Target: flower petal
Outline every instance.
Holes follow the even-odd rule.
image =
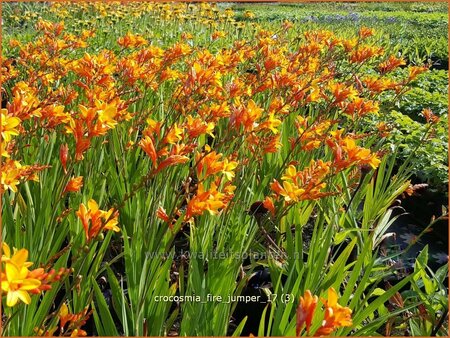
[[[35,279],[26,279],[22,281],[20,289],[23,290],[31,290],[35,289],[41,285],[41,283],[39,280]]]
[[[8,262],[6,262],[5,267],[6,276],[9,283],[10,282],[11,282],[18,279],[20,274],[18,269],[15,264]]]
[[[26,304],[30,304],[31,300],[31,298],[29,294],[25,291],[21,290],[17,291],[16,292],[16,293],[19,299]]]
[[[20,249],[15,253],[11,259],[12,262],[18,267],[22,267],[26,261],[28,257],[28,250],[24,249]]]
[[[17,292],[13,291],[9,291],[7,294],[7,306],[11,307],[15,306],[19,298],[17,294]]]

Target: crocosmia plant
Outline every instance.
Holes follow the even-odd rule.
[[[415,103],[417,128],[402,129],[406,114],[397,111],[413,99],[408,94],[426,80],[430,91],[441,91],[433,59],[419,56],[393,40],[398,34],[354,13],[333,16],[330,4],[317,5],[317,15],[302,4],[278,5],[214,3],[87,2],[5,3],[2,16],[1,95],[1,175],[2,249],[1,268],[2,336],[301,336],[446,335],[448,306],[446,253],[437,254],[442,264],[430,266],[434,244],[426,245],[425,238],[447,218],[442,203],[408,244],[397,245],[402,233],[396,230],[403,201],[413,200],[431,184],[420,165],[432,160],[427,145],[433,144],[437,153],[433,163],[444,166],[446,116],[425,100]],[[443,9],[435,4],[427,13],[409,5],[383,4],[402,21],[411,23],[396,12],[409,11],[440,22]],[[376,8],[371,5],[353,4],[362,14]]]

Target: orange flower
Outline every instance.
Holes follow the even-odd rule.
[[[428,69],[428,67],[424,66],[413,66],[408,69],[409,72],[408,81],[412,81],[416,79],[418,75],[419,75],[427,71]]]
[[[281,144],[279,134],[277,135],[270,136],[267,138],[265,138],[263,143],[262,146],[263,153],[275,153],[281,148]]]
[[[156,170],[156,173],[160,172],[163,169],[169,166],[173,166],[173,165],[186,163],[190,159],[186,156],[180,155],[171,155],[168,157],[159,164]]]
[[[334,131],[330,133],[331,137],[327,140],[327,144],[332,148],[334,156],[334,165],[339,172],[353,165],[363,166],[368,165],[375,169],[381,162],[376,153],[372,153],[369,149],[357,146],[355,140],[349,136],[342,138],[341,135],[342,131]]]
[[[66,126],[66,133],[73,134],[76,142],[75,147],[75,159],[80,162],[84,157],[84,153],[89,147],[91,142],[90,138],[85,136],[86,134],[85,128],[83,127],[83,123],[81,120],[77,120],[71,119],[69,126]],[[62,162],[62,163],[64,167],[64,162]]]
[[[278,57],[275,55],[265,58],[264,65],[266,71],[269,72],[279,66],[280,61]]]
[[[432,124],[434,124],[438,122],[439,121],[439,117],[436,116],[431,110],[432,109],[426,108],[428,109],[423,109],[422,113],[425,118],[427,123]]]
[[[382,48],[377,47],[373,46],[365,45],[366,46],[361,46],[359,47],[351,53],[350,58],[351,62],[356,63],[361,63],[373,57],[382,55],[383,51],[384,52]]]
[[[271,184],[271,189],[277,194],[281,194],[281,193],[283,190],[283,188],[278,181],[274,179],[272,183]]]
[[[284,20],[282,26],[284,30],[288,30],[291,29],[294,25],[294,23],[290,21],[286,20]]]
[[[155,147],[153,141],[149,136],[145,136],[139,143],[139,145],[151,159],[153,164],[153,167],[156,167],[157,163],[157,155]]]
[[[402,65],[405,65],[406,63],[404,59],[402,58],[398,58],[393,55],[391,55],[386,61],[381,63],[378,67],[379,70],[381,74],[384,74],[393,70]]]
[[[113,59],[114,57],[112,53],[108,51],[103,51],[98,55],[91,55],[86,53],[81,59],[76,60],[72,63],[70,67],[76,74],[82,78],[89,84],[96,80],[104,80],[105,76],[112,75],[116,67],[113,63]],[[76,84],[83,88],[88,89],[88,87],[83,86],[83,82],[79,81]]]
[[[41,117],[39,106],[41,102],[38,97],[38,90],[34,87],[28,84],[23,81],[16,84],[13,88],[13,98],[12,102],[8,106],[8,112],[15,117],[23,121],[32,117]]]
[[[91,312],[86,308],[80,312],[75,314],[70,312],[68,307],[64,302],[60,309],[58,314],[60,331],[66,335],[71,332],[70,336],[73,337],[82,336],[86,336],[87,334],[85,331],[80,329],[86,322],[90,316]]]
[[[188,44],[182,43],[178,43],[173,46],[167,49],[164,53],[164,59],[167,61],[172,60],[179,57],[187,55],[191,53],[192,49]]]
[[[58,314],[58,315],[60,322],[60,328],[63,329],[67,322],[71,320],[73,318],[73,314],[69,314],[69,311],[67,306],[66,303],[63,303]]]
[[[324,303],[325,309],[325,316],[321,326],[316,332],[315,335],[328,335],[335,330],[340,327],[347,327],[353,325],[351,317],[352,312],[350,308],[341,306],[337,302],[338,299],[336,291],[331,287],[328,291],[328,300],[320,299]]]
[[[59,22],[59,23],[47,21],[42,19],[38,19],[40,20],[37,23],[36,28],[43,31],[47,34],[49,34],[53,36],[57,36],[61,34],[61,33],[64,29],[64,22]]]
[[[326,183],[323,182],[330,171],[331,162],[324,162],[320,160],[316,161],[312,160],[310,166],[298,172],[292,164],[286,169],[285,174],[282,176],[283,186],[275,179],[271,185],[271,189],[278,195],[283,196],[286,202],[291,203],[303,200],[315,200],[330,195],[331,193],[321,191],[326,188]]]
[[[218,154],[214,151],[212,151],[206,155],[202,155],[197,153],[195,157],[197,162],[196,169],[198,177],[203,179],[217,173],[222,172],[228,180],[232,180],[234,176],[234,170],[237,166],[238,162],[234,161],[230,161],[226,158],[221,162],[222,154]],[[209,146],[207,149],[209,150]]]
[[[354,99],[356,98],[358,93],[357,92],[352,86],[347,86],[343,83],[332,83],[328,86],[334,98],[334,100],[333,104],[338,104],[347,99]]]
[[[230,118],[232,125],[238,128],[243,124],[245,131],[249,131],[253,129],[257,120],[262,116],[263,109],[257,106],[257,105],[251,98],[246,107],[239,105],[235,110]]]
[[[41,282],[40,286],[35,289],[30,291],[30,292],[34,294],[38,294],[42,291],[50,290],[52,288],[51,283],[54,283],[60,280],[64,276],[69,274],[73,269],[61,268],[57,271],[54,269],[50,269],[47,273],[43,268],[39,268],[29,272],[29,277],[37,279]]]
[[[184,40],[188,40],[193,39],[193,35],[189,33],[185,32],[184,31],[181,35],[181,39]]]
[[[375,32],[374,29],[366,27],[361,27],[358,34],[361,39],[364,39],[368,37],[373,36]]]
[[[167,67],[166,69],[161,72],[161,74],[160,78],[161,82],[166,81],[176,80],[182,77],[182,73],[180,71]]]
[[[119,45],[125,48],[134,48],[142,46],[147,44],[148,42],[141,36],[137,34],[133,34],[129,32],[123,37],[120,37],[117,41]]]
[[[218,191],[215,183],[212,183],[210,189],[205,191],[203,183],[199,183],[197,192],[195,196],[188,202],[186,215],[185,218],[187,220],[194,216],[203,214],[205,211],[209,211],[210,214],[217,214],[220,210],[226,206],[226,202],[232,194],[232,189],[228,189],[230,193],[225,194]]]
[[[393,90],[397,88],[398,84],[393,80],[385,77],[381,78],[377,78],[372,76],[368,76],[363,79],[362,82],[369,91],[376,93],[380,93],[386,90]]]
[[[301,196],[305,193],[305,190],[289,182],[285,181],[283,183],[283,188],[280,192],[281,195],[284,196],[286,202],[296,202],[300,201]]]
[[[80,104],[79,106],[80,112],[79,118],[74,121],[70,121],[67,132],[76,134],[79,131],[74,129],[80,128],[84,133],[88,132],[88,138],[92,138],[92,137],[106,134],[108,130],[113,128],[118,124],[117,120],[120,114],[118,107],[120,103],[119,99],[109,103],[95,99],[95,105],[91,107],[86,107]],[[124,119],[127,119],[126,114]],[[75,127],[73,125],[75,121]]]
[[[350,308],[341,306],[337,302],[338,299],[336,291],[331,287],[328,291],[328,300],[320,299],[324,306],[323,310],[324,314],[324,318],[320,327],[313,335],[316,336],[329,335],[338,328],[351,326],[353,324],[351,316],[352,312]],[[318,296],[312,296],[311,292],[307,290],[302,298],[300,296],[300,303],[297,309],[297,323],[296,336],[300,335],[304,326],[306,325],[307,333],[309,336],[311,334],[310,329],[317,305]]]
[[[101,231],[106,230],[111,230],[117,232],[121,229],[117,226],[118,222],[118,211],[116,211],[112,208],[107,211],[100,210],[98,205],[96,201],[91,198],[88,202],[88,208],[82,203],[79,208],[76,214],[81,221],[85,232],[87,241],[89,241],[96,237]]]
[[[150,136],[154,133],[156,133],[156,135],[160,136],[161,128],[161,122],[153,120],[154,119],[148,118],[147,117],[146,123],[147,121],[147,126],[143,133],[146,136]]]
[[[65,123],[69,123],[70,121],[70,114],[64,111],[65,108],[64,105],[59,105],[53,104],[43,108],[41,111],[42,117],[42,119],[48,119],[47,128],[52,128],[58,125]]]
[[[221,31],[216,31],[212,34],[211,38],[213,41],[226,36],[225,32]]]
[[[354,118],[368,114],[377,114],[379,110],[379,106],[378,102],[375,102],[371,100],[366,100],[362,98],[358,97],[356,97],[353,101],[347,104],[344,110],[344,113],[348,114]]]
[[[211,137],[215,137],[214,136],[212,132],[214,130],[215,124],[212,122],[207,123],[200,118],[195,118],[195,119],[190,115],[187,116],[187,121],[186,126],[187,132],[190,138],[195,138],[206,133],[210,135]]]
[[[377,123],[376,127],[379,133],[380,137],[387,137],[390,133],[391,128],[384,122],[380,122],[378,123]]]
[[[67,184],[63,192],[63,194],[69,192],[76,192],[80,190],[83,185],[83,177],[81,176],[77,176],[79,177],[72,178]]]
[[[345,39],[341,41],[342,46],[343,46],[345,51],[348,52],[350,52],[358,43],[358,39],[356,38],[352,38],[354,39]]]
[[[275,207],[272,198],[266,196],[263,202],[263,205],[274,217],[275,213]]]
[[[313,296],[310,290],[306,290],[304,296],[300,298],[300,303],[297,309],[297,318],[296,331],[296,335],[299,336],[304,325],[306,325],[307,334],[310,335],[310,329],[314,313],[318,302],[318,296]]]

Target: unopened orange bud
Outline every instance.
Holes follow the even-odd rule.
[[[66,164],[67,164],[68,156],[68,145],[66,144],[62,144],[60,148],[60,161],[64,170],[65,173],[67,173]]]
[[[166,212],[164,208],[160,206],[157,210],[156,216],[160,219],[167,223],[171,222],[170,221],[170,219]]]

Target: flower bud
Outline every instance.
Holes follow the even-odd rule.
[[[67,173],[67,170],[66,166],[68,158],[68,145],[66,144],[62,144],[60,148],[60,161],[64,170],[64,173]]]

